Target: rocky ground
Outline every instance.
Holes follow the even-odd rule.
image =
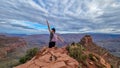
[[[67,52],[65,48],[43,48],[36,56],[26,63],[16,67],[14,68],[78,68],[79,63],[74,59],[72,58],[68,55],[67,56]]]

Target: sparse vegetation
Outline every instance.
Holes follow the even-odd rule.
[[[98,60],[98,58],[92,54],[89,54],[90,61],[91,60],[97,62]]]
[[[66,49],[68,50],[70,56],[77,60],[79,62],[81,62],[86,61],[87,57],[88,56],[82,53],[82,52],[84,48],[83,49],[82,45],[74,43],[74,44],[73,46],[73,42],[71,46],[70,44]]]
[[[111,68],[113,68],[113,65],[111,65]]]
[[[93,54],[89,54],[89,58],[93,61],[95,61],[94,57],[93,59]]]
[[[22,64],[29,60],[33,58],[39,50],[38,48],[32,48],[34,49],[29,49],[26,53],[26,55],[20,58],[19,62]]]
[[[81,65],[80,63],[78,68],[82,68],[82,63]]]
[[[94,64],[98,67],[96,68],[107,68],[105,66],[98,63],[96,63]]]
[[[13,68],[15,66],[19,65],[19,63],[17,59],[5,59],[5,60],[0,62],[0,68]]]

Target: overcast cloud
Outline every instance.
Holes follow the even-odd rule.
[[[45,20],[48,19],[49,23],[56,28],[58,33],[86,33],[90,32],[97,33],[115,33],[120,34],[120,0],[1,0],[0,3],[0,32],[3,33],[11,33],[30,34],[35,34],[44,33],[48,33],[47,30]],[[40,24],[40,26],[35,26],[38,24]],[[44,27],[46,28],[43,28]]]

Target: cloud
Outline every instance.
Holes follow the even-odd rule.
[[[89,32],[108,33],[120,33],[120,22],[120,1],[118,0],[62,0],[64,1],[58,0],[1,0],[0,5],[0,30],[1,28],[0,32],[4,32],[15,33],[36,34],[41,33],[47,33],[46,21],[44,20],[48,19],[49,23],[57,29],[57,32],[62,33],[84,33]],[[9,29],[11,30],[10,32]],[[37,26],[38,25],[40,26]]]

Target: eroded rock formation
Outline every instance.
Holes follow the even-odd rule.
[[[20,47],[25,47],[26,45],[26,43],[24,39],[17,37],[8,37],[4,35],[0,35],[0,59],[4,58],[7,54],[8,53],[9,53]]]
[[[90,35],[86,35],[80,40],[80,44],[84,46],[86,49],[87,50],[90,52],[94,53],[101,56],[104,60],[105,58],[105,62],[106,61],[112,66],[115,68],[119,68],[120,64],[120,58],[115,56],[111,54],[110,54],[108,50],[99,46],[95,44],[91,36]]]

